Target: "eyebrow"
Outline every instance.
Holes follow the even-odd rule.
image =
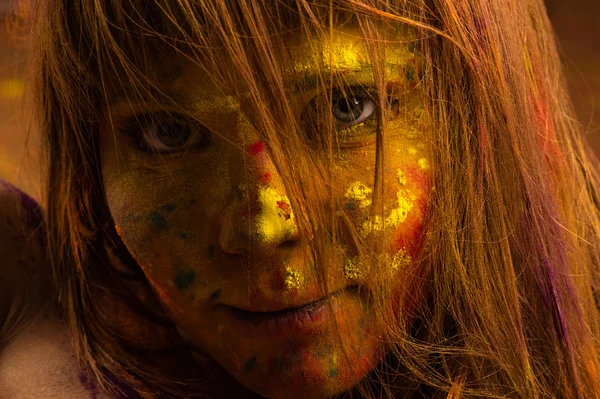
[[[372,80],[372,74],[373,68],[370,66],[366,66],[360,69],[334,68],[331,72],[323,71],[306,70],[298,73],[299,78],[294,80],[290,85],[294,90],[311,89],[317,86],[320,81],[327,83],[337,80],[354,80],[358,83],[368,80],[366,79],[361,79],[360,75],[369,73],[368,78]]]
[[[193,96],[189,94],[152,87],[147,87],[142,89],[132,86],[123,86],[121,89],[106,97],[106,104],[107,108],[127,104],[146,103],[153,102],[157,104],[164,105],[178,106],[187,109],[191,109],[193,102]]]
[[[201,95],[198,91],[184,92],[169,90],[169,88],[160,88],[151,86],[142,88],[131,86],[122,86],[120,89],[106,98],[106,109],[131,104],[143,104],[154,103],[160,106],[178,107],[191,112],[195,110],[198,99]],[[360,69],[338,68],[334,67],[331,74],[327,71],[320,71],[313,68],[298,72],[296,77],[286,86],[290,88],[293,93],[298,93],[304,90],[310,90],[315,89],[322,81],[326,84],[333,80],[345,80],[352,84],[366,84],[372,80],[372,74],[373,68],[369,65],[365,65],[365,67]],[[364,78],[359,75],[368,74]]]

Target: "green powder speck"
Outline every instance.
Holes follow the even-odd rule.
[[[163,209],[166,213],[170,213],[173,212],[176,208],[176,206],[174,204],[168,203],[161,206],[162,211]]]
[[[175,286],[181,291],[185,290],[194,282],[196,275],[195,271],[187,269],[183,269],[177,271],[175,278]]]
[[[168,228],[168,226],[167,222],[162,215],[161,216],[158,212],[152,211],[149,215],[149,220],[153,227],[160,230],[164,230]]]
[[[244,365],[243,369],[244,373],[247,373],[252,372],[256,365],[257,361],[256,356],[253,356],[247,360]]]

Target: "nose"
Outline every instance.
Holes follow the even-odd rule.
[[[232,164],[242,165],[231,170],[232,194],[230,202],[226,207],[219,236],[219,244],[226,253],[242,255],[254,253],[265,255],[279,248],[293,246],[298,240],[298,229],[295,216],[281,178],[274,165],[263,142],[258,139],[245,147],[243,155],[238,153],[238,160]]]

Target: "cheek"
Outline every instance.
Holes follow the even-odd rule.
[[[375,287],[388,281],[398,281],[398,285],[406,288],[414,284],[410,281],[402,281],[419,272],[414,269],[414,260],[418,255],[424,242],[424,223],[431,186],[430,171],[428,163],[419,151],[410,146],[404,155],[399,154],[396,161],[386,170],[384,183],[385,191],[383,195],[384,211],[378,215],[373,215],[373,170],[367,169],[350,171],[344,177],[346,181],[342,191],[345,213],[352,222],[355,231],[348,236],[348,243],[355,242],[350,236],[356,234],[367,246],[372,239],[376,239],[377,250],[384,257],[376,270],[371,268],[369,259],[359,258],[357,252],[350,248],[345,248],[344,274],[349,279]],[[380,241],[378,235],[383,233],[384,241]]]
[[[409,166],[405,170],[405,185],[413,194],[413,204],[404,222],[390,233],[391,240],[388,251],[391,257],[390,264],[392,275],[397,284],[391,293],[392,297],[391,301],[393,314],[402,315],[412,315],[424,296],[424,283],[423,272],[414,261],[419,255],[422,249],[425,237],[424,221],[427,211],[429,198],[431,191],[431,179],[428,167],[423,167],[423,162]],[[403,320],[408,326],[410,319]]]
[[[194,195],[186,194],[187,183],[153,177],[149,179],[145,174],[132,172],[119,175],[114,179],[106,178],[105,183],[107,202],[118,233],[128,250],[142,269],[163,301],[169,302],[167,298],[185,294],[192,301],[201,295],[209,295],[201,290],[206,273],[211,261],[211,243],[207,240],[210,224],[205,222],[208,218],[205,213],[205,208]]]
[[[403,185],[410,194],[410,210],[407,211],[406,218],[402,224],[395,228],[392,234],[392,238],[391,251],[397,251],[405,250],[409,256],[413,258],[418,255],[422,247],[424,235],[423,226],[425,216],[427,212],[428,201],[431,191],[431,182],[429,170],[419,166],[411,165],[404,170],[400,170],[403,174]]]
[[[396,169],[391,169],[384,183],[385,191],[383,196],[384,210],[382,214],[373,215],[373,199],[374,195],[373,184],[360,181],[354,181],[346,186],[343,201],[346,213],[352,220],[358,234],[362,239],[367,240],[375,234],[385,232],[385,243],[382,249],[393,254],[400,250],[406,250],[410,256],[417,256],[421,245],[423,234],[423,224],[431,188],[429,170],[421,167],[416,162],[399,165]]]

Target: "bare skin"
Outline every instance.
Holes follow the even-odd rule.
[[[144,150],[131,141],[132,132],[121,132],[145,115],[160,115],[172,110],[155,105],[120,103],[108,108],[111,124],[104,127],[102,149],[103,178],[108,204],[119,235],[143,271],[164,308],[186,339],[219,363],[245,387],[270,398],[314,397],[323,398],[343,392],[358,383],[381,359],[387,350],[378,337],[382,328],[373,322],[366,299],[357,293],[356,287],[372,288],[377,279],[394,277],[405,283],[397,290],[408,291],[418,289],[412,280],[411,255],[416,255],[415,238],[420,232],[430,190],[427,145],[420,140],[418,132],[425,127],[416,123],[413,116],[422,110],[412,77],[406,72],[415,58],[399,56],[387,83],[396,89],[402,105],[388,120],[388,142],[393,156],[385,171],[384,218],[369,218],[373,187],[374,139],[340,151],[335,161],[334,193],[347,207],[356,230],[366,238],[385,227],[391,242],[385,242],[391,270],[363,271],[350,250],[332,245],[327,251],[335,266],[324,271],[328,289],[324,291],[313,276],[314,263],[308,245],[310,238],[302,235],[295,222],[299,210],[291,209],[282,179],[258,133],[244,123],[239,107],[198,104],[193,113],[201,125],[169,118],[147,123],[132,135],[143,141]],[[179,66],[180,76],[162,88],[189,98],[217,98],[220,94],[202,79],[202,70],[183,62]],[[344,72],[345,62],[368,57],[357,32],[345,30],[333,35],[343,39],[320,45],[333,47],[339,59],[333,62]],[[297,309],[318,301],[327,309],[297,314]],[[179,137],[187,122],[193,132],[211,131],[209,141],[201,134]],[[292,56],[306,63],[306,51],[291,44]],[[409,54],[406,45],[397,44],[389,48],[390,53]],[[369,86],[359,72],[348,79]],[[363,112],[368,112],[368,98],[356,96],[363,104]],[[277,319],[276,314],[293,309],[292,316]],[[290,318],[302,318],[310,312],[310,320],[291,322]],[[373,133],[364,124],[359,134]],[[167,132],[175,124],[177,133],[156,134]],[[299,99],[300,111],[309,101]],[[405,312],[411,304],[403,303]]]

